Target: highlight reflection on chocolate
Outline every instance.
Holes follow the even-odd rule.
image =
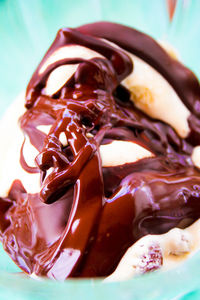
[[[199,119],[200,87],[197,79],[192,72],[171,57],[150,37],[133,29],[121,25],[105,22],[100,22],[79,27],[75,29],[64,28],[59,31],[55,40],[30,80],[26,95],[26,112],[20,119],[21,128],[32,144],[39,152],[36,158],[36,167],[28,166],[21,150],[21,165],[28,172],[41,174],[41,190],[33,195],[24,189],[22,181],[14,181],[6,198],[0,198],[0,225],[1,239],[4,247],[11,257],[25,272],[62,280],[68,277],[86,277],[107,276],[115,269],[119,261],[128,248],[141,237],[150,234],[164,233],[175,227],[187,226],[200,217],[200,174],[191,161],[191,154],[194,146],[200,144],[200,123]],[[160,73],[172,87],[189,113],[188,122],[189,133],[183,138],[168,124],[152,118],[137,108],[131,99],[131,93],[123,81],[134,71],[134,62],[126,51],[135,55],[147,63]],[[117,142],[126,142],[126,150],[132,152],[133,146],[144,152],[144,156],[124,162],[109,164],[102,159],[102,152],[106,145],[113,145]],[[97,53],[95,57],[88,59],[81,57],[66,58],[51,62],[44,68],[45,64],[52,54],[63,47],[75,45],[85,47]],[[54,94],[48,95],[45,91],[48,79],[54,70],[65,65],[76,65],[75,71]],[[50,125],[50,132],[46,134],[37,129],[43,125]]]

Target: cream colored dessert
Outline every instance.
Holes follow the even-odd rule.
[[[186,160],[189,167],[195,167],[200,168],[200,146],[188,146],[187,141],[192,131],[190,121],[192,113],[188,106],[184,102],[176,90],[162,74],[146,61],[104,38],[99,40],[130,58],[134,69],[120,84],[129,91],[133,107],[138,109],[140,117],[146,114],[148,122],[152,122],[156,133],[157,122],[164,126],[168,138],[168,131],[173,132],[172,137],[176,137],[181,141],[186,140],[185,144],[188,148],[183,156]],[[198,220],[191,225],[190,219],[186,229],[174,228],[163,234],[149,234],[141,238],[130,247],[123,256],[116,269],[105,281],[115,281],[128,279],[140,274],[160,268],[164,270],[175,267],[190,257],[200,249],[200,221]],[[23,134],[18,122],[19,117],[26,111],[24,107],[25,96],[23,92],[13,103],[1,121],[0,126],[0,140],[4,142],[0,149],[1,164],[0,173],[0,197],[7,197],[11,188],[11,184],[16,179],[22,182],[27,194],[36,194],[40,192],[43,186],[41,179],[41,173],[28,173],[20,163],[22,152],[25,161],[29,167],[38,167],[39,163],[35,160],[40,156],[40,151],[32,144],[29,136]],[[144,139],[144,144],[137,138],[130,139],[121,137],[113,138],[112,133],[108,136],[95,153],[99,158],[101,169],[115,168],[120,171],[123,167],[132,164],[138,165],[151,159],[156,159],[160,150],[151,149],[148,143],[152,139],[147,135]],[[74,59],[81,58],[82,62],[90,60],[99,60],[104,59],[104,55],[85,46],[71,44],[54,49],[43,61],[39,68],[38,75],[42,77],[52,66],[66,59]],[[48,76],[42,91],[42,97],[56,101],[63,97],[53,98],[78,71],[81,63],[59,65],[52,70]],[[134,180],[127,183],[133,187],[134,192],[129,192],[127,197],[131,194],[133,198],[138,189],[147,191],[145,195],[149,195],[149,202],[141,196],[140,205],[134,204],[136,212],[151,207],[152,190],[148,187],[143,176],[146,169],[138,177],[141,181],[138,188]],[[111,203],[127,192],[121,182],[118,188],[112,195],[105,196],[104,202]],[[41,124],[36,127],[38,131],[45,134],[46,140],[56,129],[58,124],[48,125]],[[70,138],[62,130],[57,137],[61,150],[71,146]],[[95,140],[94,144],[96,148],[95,132],[88,130],[87,126],[83,125],[80,131],[87,141],[86,145]],[[52,166],[43,171],[45,179],[53,177],[57,166]],[[96,89],[97,99],[104,100],[104,90]],[[75,90],[72,94],[72,101],[79,101],[80,93]],[[30,277],[37,279],[41,274],[34,267]],[[77,217],[70,231],[75,231],[81,221]],[[71,256],[63,250],[59,257],[64,264],[64,256]],[[47,272],[48,277],[53,278],[54,274],[51,270]],[[162,194],[162,183],[158,186],[158,193]],[[166,152],[170,152],[173,147],[174,140]],[[178,183],[184,181],[184,174],[181,179],[177,178]],[[76,142],[77,137],[74,133],[70,133]],[[62,234],[66,233],[68,228],[61,233],[61,243],[63,238]],[[168,179],[163,179],[161,173],[161,178],[165,184]],[[119,126],[123,133],[125,126]],[[194,171],[194,181],[198,177]],[[152,204],[158,205],[153,199]],[[57,255],[55,251],[53,260]],[[78,154],[75,160],[79,160]],[[136,169],[137,175],[140,170]],[[77,188],[76,194],[80,193]],[[153,170],[153,177],[156,171]],[[175,150],[171,154],[172,158]],[[169,183],[173,185],[173,180]]]
[[[157,270],[161,268],[163,271],[168,270],[171,268],[175,268],[188,259],[200,250],[200,219],[193,224],[185,229],[175,228],[164,234],[160,235],[148,235],[144,237],[139,240],[131,247],[127,251],[114,272],[104,280],[107,282],[114,281],[121,281],[126,280],[144,273],[150,271]]]

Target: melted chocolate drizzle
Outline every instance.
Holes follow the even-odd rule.
[[[21,153],[21,165],[28,172],[41,172],[41,191],[37,194],[29,194],[19,180],[14,181],[7,198],[0,198],[0,233],[4,247],[14,261],[26,272],[61,280],[71,277],[92,277],[109,275],[115,268],[128,247],[145,234],[157,234],[164,233],[174,227],[185,227],[200,218],[200,173],[193,166],[190,157],[193,146],[200,144],[200,120],[200,86],[194,74],[177,61],[173,59],[150,37],[133,29],[117,24],[102,22],[82,26],[76,29],[63,28],[59,31],[55,40],[31,78],[26,93],[26,112],[20,119],[21,128],[39,152],[35,160],[38,167],[30,168],[23,159],[23,146]],[[181,139],[169,125],[152,119],[137,109],[131,101],[129,91],[122,85],[122,81],[133,71],[132,59],[121,48],[138,56],[155,68],[168,81],[191,112],[189,120],[190,134],[186,139]],[[135,142],[150,150],[154,154],[154,158],[146,158],[136,162],[114,167],[102,167],[99,151],[99,146],[114,140],[122,140]],[[44,71],[40,72],[42,65],[53,52],[62,47],[69,45],[80,45],[102,54],[87,61],[79,57],[71,59],[67,58],[51,64]],[[79,64],[77,70],[58,92],[51,96],[45,95],[45,88],[48,77],[53,70],[64,64]],[[37,129],[37,125],[52,125],[47,135]],[[65,133],[68,144],[64,147],[59,140],[60,133]],[[103,38],[115,43],[122,48],[115,47],[98,38]],[[54,170],[47,176],[50,167]]]

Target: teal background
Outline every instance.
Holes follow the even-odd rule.
[[[53,40],[58,29],[62,27],[74,27],[89,22],[104,20],[119,22],[136,28],[149,34],[155,38],[170,43],[178,50],[181,60],[200,77],[200,62],[199,58],[200,40],[200,0],[178,0],[174,18],[172,23],[169,22],[165,0],[157,0],[69,0],[0,0],[0,116],[2,116],[8,106],[19,93],[24,90],[31,75],[50,44]],[[18,274],[19,270],[4,251],[0,247],[0,300],[9,299],[32,299],[36,300],[41,299],[100,300],[115,299],[115,300],[150,299],[200,299],[200,252],[177,269],[166,272],[160,271],[142,276],[125,282],[104,284],[101,280],[72,280],[62,283],[45,280],[41,282],[29,279],[22,275]]]

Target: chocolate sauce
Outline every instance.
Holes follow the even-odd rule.
[[[200,143],[199,122],[200,85],[194,74],[167,54],[155,41],[146,35],[133,29],[117,24],[102,22],[83,26],[76,29],[63,28],[59,31],[53,43],[30,80],[26,95],[26,112],[20,119],[21,128],[32,144],[40,152],[35,159],[37,167],[30,169],[23,156],[23,145],[21,152],[21,165],[28,172],[41,172],[41,190],[36,194],[27,193],[19,179],[13,182],[7,198],[0,198],[0,227],[1,239],[5,249],[20,268],[29,274],[33,272],[38,275],[60,280],[70,277],[92,277],[109,275],[115,268],[128,247],[144,235],[164,233],[174,227],[181,227],[189,225],[200,217],[200,173],[193,165],[190,158],[193,146]],[[189,136],[182,140],[170,126],[162,122],[152,119],[137,109],[131,101],[129,91],[122,85],[122,81],[131,73],[134,67],[130,58],[121,48],[138,56],[155,68],[172,86],[181,99],[191,112],[189,122],[191,130]],[[102,167],[99,149],[100,145],[109,143],[114,140],[123,140],[137,143],[153,153],[154,157],[140,160],[136,162],[113,167]],[[69,45],[80,45],[95,51],[102,55],[86,61],[80,57],[71,59],[67,58],[51,64],[44,71],[40,72],[42,65],[53,52],[62,47]],[[77,70],[56,93],[51,96],[45,95],[45,88],[48,77],[53,70],[64,64],[79,64]],[[38,129],[38,125],[51,125],[50,133],[44,134]],[[59,139],[61,133],[65,133],[68,144],[63,146]],[[122,48],[116,47],[99,38],[103,38],[115,43]],[[46,172],[52,168],[51,174]]]

